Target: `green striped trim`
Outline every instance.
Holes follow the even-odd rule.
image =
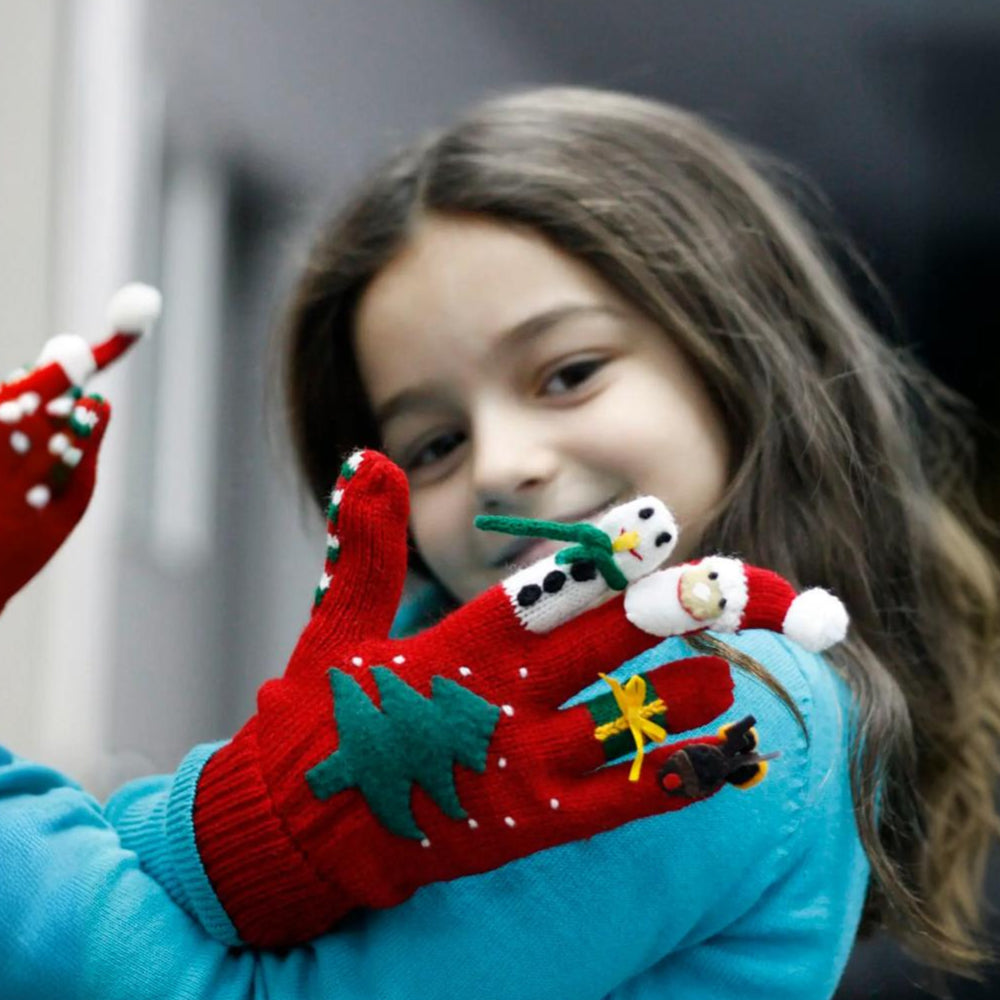
[[[88,437],[92,434],[93,428],[89,423],[83,423],[77,419],[74,409],[69,419],[68,424],[69,428],[79,437],[84,438]]]

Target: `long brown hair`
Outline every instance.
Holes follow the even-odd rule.
[[[814,224],[826,213],[815,198],[806,224],[796,203],[810,195],[778,163],[684,111],[641,98],[563,87],[496,98],[388,160],[321,232],[297,286],[280,342],[290,424],[300,465],[321,509],[340,456],[353,446],[379,444],[351,349],[354,304],[374,275],[398,252],[424,213],[471,213],[530,227],[589,266],[672,335],[696,364],[728,421],[736,463],[720,513],[704,532],[705,544],[779,571],[799,586],[826,585],[843,598],[852,616],[851,638],[829,658],[851,685],[859,713],[852,745],[852,788],[859,831],[873,870],[864,927],[887,926],[919,960],[968,975],[987,957],[980,934],[984,862],[998,823],[994,802],[1000,727],[999,574],[980,538],[985,526],[972,497],[964,403],[875,332],[851,299]]]

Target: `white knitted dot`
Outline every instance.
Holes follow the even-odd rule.
[[[393,657],[393,662],[397,664],[401,664],[405,662],[405,656],[401,655],[396,655],[398,656]]]
[[[512,828],[516,826],[516,822],[513,818],[508,816],[503,820],[508,827]]]
[[[327,548],[338,550],[340,546],[340,542],[338,537],[334,535],[328,533],[327,538]]]
[[[469,817],[468,824],[471,829],[478,829],[479,823],[474,819]]]
[[[41,398],[36,392],[28,392],[20,395],[18,401],[24,413],[31,415],[36,411],[41,402]]]
[[[507,764],[507,759],[504,757],[500,757],[498,761],[498,767],[502,769],[502,768],[506,768]]]
[[[551,808],[555,810],[559,809],[560,803],[558,799],[552,798],[549,803]]]
[[[512,717],[514,714],[514,708],[510,705],[506,704],[501,706],[502,712],[509,717]]]
[[[77,406],[73,412],[72,420],[80,427],[92,429],[98,424],[99,420],[98,414],[94,411],[85,407]]]
[[[528,671],[526,667],[521,667],[519,670],[519,676],[522,678],[526,678],[528,675]]]
[[[70,396],[61,396],[49,402],[46,406],[46,411],[49,415],[59,417],[67,417],[72,412],[74,405],[74,399]]]
[[[430,840],[426,838],[423,838],[420,843],[422,848],[430,848],[431,844]]]
[[[339,506],[342,501],[344,492],[342,489],[338,489],[333,492],[332,498],[332,502],[335,506]]]
[[[48,449],[51,454],[56,455],[62,455],[70,445],[70,440],[66,434],[58,433],[51,436],[48,443]]]
[[[13,424],[18,422],[23,415],[20,405],[15,401],[10,401],[0,404],[0,422],[8,424]]]
[[[330,575],[324,572],[321,578],[319,583],[319,587],[324,590],[328,589],[330,585],[332,579]]]
[[[26,495],[27,504],[37,509],[41,509],[48,505],[51,498],[51,492],[47,486],[39,484],[31,488]]]
[[[363,663],[363,659],[359,656],[354,656],[351,661],[354,666],[361,666]]]
[[[363,459],[363,452],[357,451],[348,458],[346,464],[356,472]]]
[[[467,666],[460,666],[459,671],[460,675],[465,676],[470,676],[472,672]]]
[[[24,454],[30,450],[31,444],[30,438],[22,431],[16,430],[10,435],[10,444],[13,450],[20,454]]]
[[[68,466],[73,467],[77,466],[82,459],[83,453],[81,449],[74,447],[68,447],[63,453],[61,457],[62,462]]]

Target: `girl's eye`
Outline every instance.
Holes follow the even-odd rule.
[[[592,358],[572,362],[557,369],[546,381],[543,386],[543,393],[557,395],[569,392],[585,382],[605,364],[605,359]]]
[[[419,469],[430,465],[446,457],[465,440],[465,435],[460,431],[453,431],[438,435],[418,446],[404,462],[404,466],[407,471]]]

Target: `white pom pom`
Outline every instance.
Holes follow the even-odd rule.
[[[845,607],[839,599],[829,592],[820,588],[814,588],[802,592],[792,602],[786,614],[782,628],[784,634],[809,652],[820,652],[845,639],[849,620]]]
[[[155,321],[159,318],[162,307],[162,296],[156,288],[140,283],[131,283],[118,290],[112,297],[108,306],[108,321],[114,331],[142,335],[147,334]]]
[[[67,333],[50,338],[45,344],[36,362],[36,368],[56,361],[75,385],[82,386],[95,371],[96,365],[90,345],[81,336]]]

